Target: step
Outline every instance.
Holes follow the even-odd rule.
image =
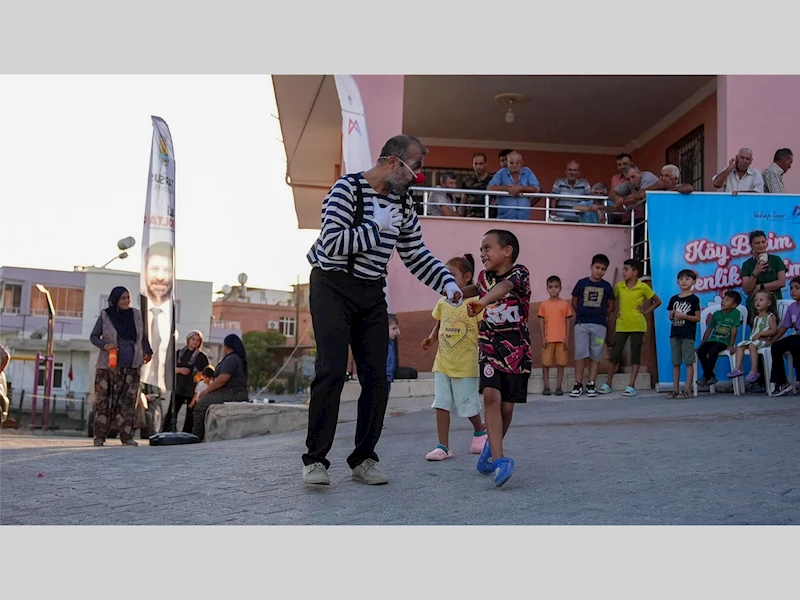
[[[420,378],[412,380],[395,380],[392,384],[389,398],[400,398],[434,396],[434,380],[430,373],[420,373]],[[357,400],[361,392],[361,387],[357,380],[346,382],[341,397],[341,402],[351,402]],[[541,370],[537,369],[529,378],[528,394],[540,394],[545,387]],[[615,375],[612,388],[616,391],[623,391],[629,383],[630,372],[627,368]],[[650,373],[641,370],[637,377],[635,387],[639,390],[648,390],[652,388],[651,377]],[[573,368],[565,368],[562,389],[566,392],[571,390],[575,381]],[[556,370],[551,368],[550,379],[550,389],[555,391],[556,375]],[[606,374],[599,374],[597,382],[598,386],[605,382]]]

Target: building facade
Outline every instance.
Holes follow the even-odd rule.
[[[696,191],[714,191],[712,180],[744,146],[752,150],[754,167],[761,171],[771,164],[775,150],[795,145],[800,133],[796,110],[800,95],[800,76],[701,75],[633,76],[523,76],[355,75],[365,112],[371,155],[377,158],[385,141],[400,132],[420,137],[430,151],[425,159],[426,186],[436,187],[440,173],[453,170],[460,178],[471,173],[473,155],[484,152],[489,173],[499,170],[499,150],[516,149],[538,178],[543,193],[550,193],[556,180],[564,176],[567,162],[578,161],[582,178],[611,187],[618,153],[630,153],[639,169],[659,175],[665,163],[680,167],[682,183],[691,183]],[[577,280],[588,275],[591,256],[602,251],[612,260],[606,279],[613,284],[620,280],[623,260],[631,256],[631,227],[548,222],[545,210],[534,210],[528,222],[420,216],[425,244],[442,261],[471,252],[477,257],[479,240],[489,227],[504,227],[516,232],[522,247],[519,262],[527,265],[532,273],[532,316],[547,296],[545,281],[551,273],[561,276],[565,298]],[[319,229],[322,199],[342,170],[342,109],[332,75],[274,75],[273,82],[286,153],[293,158],[287,169],[287,183],[292,187],[299,229]],[[418,282],[404,267],[395,253],[389,264],[388,285],[390,309],[399,315],[401,326],[399,349],[401,363],[425,372],[431,369],[434,353],[421,351],[420,343],[434,324],[430,313],[439,296]],[[800,193],[800,179],[793,170],[783,176],[787,193]],[[531,328],[534,348],[539,340],[535,318]],[[654,357],[645,353],[644,363],[655,370]],[[363,135],[357,128],[347,128],[345,135]],[[523,103],[505,101],[510,96],[522,97]]]
[[[34,385],[35,354],[46,352],[48,315],[45,295],[36,288],[38,283],[50,292],[55,308],[53,396],[93,401],[94,366],[98,351],[88,340],[101,310],[108,306],[108,295],[115,286],[123,286],[132,291],[132,306],[139,307],[139,273],[93,267],[77,267],[72,271],[64,271],[2,266],[0,271],[0,339],[13,356],[7,371],[7,378],[14,391],[13,402],[17,401],[20,391],[25,390],[26,398],[30,398]],[[198,330],[203,333],[212,363],[220,357],[219,350],[214,348],[224,338],[219,329],[211,328],[213,288],[212,282],[180,280],[176,280],[176,336],[179,346],[189,331]],[[44,385],[44,367],[38,374],[40,384]]]

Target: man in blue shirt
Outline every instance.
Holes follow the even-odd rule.
[[[534,173],[528,168],[523,166],[522,155],[515,151],[507,155],[508,166],[499,170],[492,178],[487,188],[490,191],[505,191],[511,195],[497,197],[498,219],[521,220],[530,220],[530,207],[536,204],[539,199],[533,199],[520,195],[524,193],[540,193],[539,182]]]

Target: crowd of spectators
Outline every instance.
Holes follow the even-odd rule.
[[[524,165],[522,153],[506,148],[498,153],[499,170],[490,172],[486,153],[480,152],[473,154],[473,172],[459,181],[454,171],[440,173],[436,192],[430,193],[426,214],[436,216],[486,218],[486,196],[481,191],[507,192],[507,195],[489,195],[489,218],[531,220],[531,208],[544,209],[543,196],[530,197],[524,194],[548,194],[551,209],[547,218],[552,221],[598,224],[630,224],[632,216],[638,222],[644,219],[644,200],[647,191],[672,191],[690,195],[694,190],[692,183],[681,183],[681,170],[674,164],[665,164],[658,174],[638,168],[631,154],[621,153],[616,158],[617,171],[611,178],[609,186],[602,182],[591,183],[582,177],[578,161],[572,159],[567,163],[564,176],[555,181],[551,190],[545,192],[533,169]],[[748,148],[741,148],[725,170],[715,175],[712,180],[715,188],[727,193],[785,193],[783,176],[791,167],[794,153],[788,148],[777,149],[771,164],[761,171],[752,166],[754,153]],[[476,190],[475,194],[447,192],[447,189]]]

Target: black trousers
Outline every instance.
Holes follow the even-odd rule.
[[[728,347],[723,343],[708,341],[700,345],[697,351],[698,360],[702,367],[702,377],[709,378],[715,377],[715,370],[716,364],[719,354]]]
[[[173,432],[176,430],[177,418],[180,409],[184,403],[187,405],[186,415],[182,431],[188,433],[192,433],[193,419],[193,411],[188,409],[188,405],[191,401],[193,397],[180,396],[176,394],[174,397],[174,407],[170,406],[164,420],[162,430],[166,432],[168,431]]]
[[[786,352],[790,352],[793,359],[793,365],[796,372],[800,369],[800,335],[795,334],[783,338],[775,342],[771,347],[772,365],[770,381],[779,387],[787,382],[787,376],[783,357]]]
[[[386,371],[388,356],[388,321],[387,306],[383,289],[386,281],[360,279],[341,271],[325,271],[315,267],[310,274],[310,309],[317,348],[314,379],[311,384],[308,430],[306,444],[308,451],[301,457],[305,466],[319,461],[328,469],[330,464],[326,457],[333,445],[337,425],[341,394],[345,383],[348,358],[348,348],[352,348],[362,388],[357,405],[357,420],[354,451],[346,458],[350,468],[354,468],[368,458],[378,461],[375,449],[380,437],[388,400],[388,383]]]

